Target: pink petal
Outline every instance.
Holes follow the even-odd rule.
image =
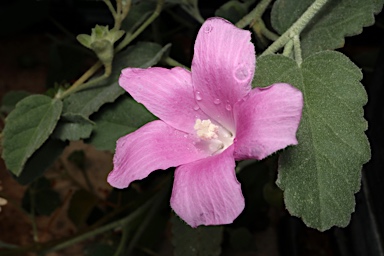
[[[199,108],[194,97],[190,72],[182,68],[177,67],[169,70],[169,69],[155,67],[146,69],[132,68],[128,68],[123,70],[118,83],[137,101],[143,104],[151,112],[165,122],[175,128],[190,133],[195,133],[193,126],[197,118],[204,119],[209,119]]]
[[[191,226],[195,227],[199,225],[216,225],[232,223],[237,216],[241,213],[244,208],[244,200],[241,189],[240,183],[237,181],[235,173],[235,162],[233,156],[233,145],[223,152],[223,153],[181,166],[176,169],[174,183],[171,200],[171,206],[178,215]]]
[[[303,97],[301,91],[288,84],[280,83],[264,88],[256,88],[252,90],[249,96],[235,105],[236,132],[235,147],[235,159],[238,160],[250,158],[262,159],[276,151],[284,148],[288,146],[297,144],[296,133],[301,117],[303,105]]]
[[[176,130],[162,121],[157,120],[147,124],[136,131],[120,138],[117,142],[116,150],[113,161],[114,163],[114,168],[108,177],[108,182],[113,186],[117,188],[127,188],[132,181],[142,179],[146,177],[152,172],[158,169],[165,169],[194,161],[208,156],[209,154],[195,146],[196,137],[180,131]]]
[[[249,31],[240,29],[222,18],[210,18],[202,26],[197,36],[194,49],[194,56],[192,64],[192,80],[197,100],[199,105],[203,111],[229,129],[234,130],[234,123],[232,111],[234,104],[248,94],[251,89],[251,83],[254,73],[256,60],[254,46],[250,41],[252,36]]]

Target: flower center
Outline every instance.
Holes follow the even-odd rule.
[[[209,119],[207,120],[203,120],[197,119],[195,124],[194,127],[199,138],[206,139],[204,140],[214,139],[218,138],[218,133],[217,135],[218,130],[218,126],[214,125]]]
[[[205,120],[197,119],[195,123],[194,128],[198,137],[207,142],[208,148],[209,151],[213,152],[212,155],[220,153],[233,144],[234,135],[223,127],[222,126],[213,124],[209,119]]]

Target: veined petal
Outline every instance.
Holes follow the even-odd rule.
[[[155,67],[146,69],[132,68],[128,68],[123,70],[118,83],[137,101],[142,104],[151,112],[159,118],[176,129],[190,133],[195,133],[193,126],[198,118],[203,120],[208,118],[197,105],[194,97],[190,72],[180,67],[169,69]]]
[[[297,144],[296,134],[302,114],[303,102],[303,98],[302,94],[299,90],[288,84],[279,83],[265,88],[256,88],[252,90],[249,96],[235,105],[236,132],[235,147],[235,159],[238,160],[250,158],[262,159],[276,151],[284,148],[289,145],[293,145]]]
[[[180,166],[176,169],[171,201],[171,206],[178,215],[191,226],[195,227],[199,225],[216,225],[232,223],[237,216],[241,213],[244,208],[244,200],[239,182],[237,181],[235,173],[235,162],[233,156],[233,145],[223,152],[223,153],[194,162]]]
[[[251,35],[249,31],[239,29],[229,22],[221,18],[211,18],[206,21],[200,29],[195,43],[194,52],[194,56],[192,64],[192,80],[198,104],[202,108],[204,112],[218,121],[225,127],[234,131],[235,126],[232,113],[234,104],[248,94],[251,89],[251,84],[254,74],[256,60],[254,47],[251,41]]]
[[[128,187],[132,181],[142,179],[146,177],[152,172],[158,169],[165,169],[183,164],[192,162],[210,155],[210,153],[195,147],[196,136],[190,135],[175,129],[162,121],[157,120],[147,124],[136,131],[120,138],[117,142],[116,150],[113,161],[114,168],[108,177],[108,181],[113,187],[122,188]]]

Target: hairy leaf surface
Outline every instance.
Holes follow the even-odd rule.
[[[336,49],[344,46],[344,37],[360,34],[363,28],[374,24],[374,14],[379,12],[383,5],[383,0],[332,0],[327,3],[307,26],[301,34],[301,42],[303,57],[308,56],[313,53],[318,51]],[[284,33],[305,11],[315,0],[277,0],[273,6],[271,16],[272,27],[280,34]]]
[[[94,132],[88,142],[92,144],[97,148],[101,150],[108,150],[113,152],[115,149],[117,139],[129,133],[134,131],[145,124],[156,119],[145,107],[127,96],[123,96],[114,103],[104,106],[96,115],[92,117],[96,124],[95,127]]]
[[[287,82],[300,89],[304,96],[304,108],[301,123],[297,134],[299,145],[287,149],[282,152],[279,163],[279,173],[277,183],[280,188],[284,190],[284,199],[287,208],[292,215],[301,217],[308,226],[322,230],[326,230],[333,226],[345,226],[349,223],[351,214],[354,210],[355,202],[354,195],[360,188],[361,171],[362,165],[370,159],[370,150],[368,141],[364,132],[367,128],[367,124],[363,117],[363,107],[367,101],[366,93],[359,81],[362,79],[362,73],[350,60],[341,53],[329,51],[324,51],[313,55],[304,60],[300,69],[292,59],[278,55],[265,56],[258,59],[258,67],[253,85],[261,87],[269,85],[275,82]]]
[[[13,111],[7,116],[5,127],[3,131],[3,151],[2,156],[8,169],[17,176],[21,174],[22,170],[28,159],[48,138],[54,129],[61,114],[62,108],[62,102],[43,95],[32,95],[25,98],[18,103]]]

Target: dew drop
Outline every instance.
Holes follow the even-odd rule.
[[[199,110],[199,106],[197,105],[192,108],[196,111]]]
[[[226,105],[226,110],[231,111],[232,109],[231,105],[228,103]]]
[[[249,76],[250,75],[248,70],[247,68],[243,66],[239,66],[235,71],[234,76],[235,74],[235,78],[242,81],[247,79]]]
[[[215,102],[213,103],[217,105],[221,103],[220,99],[217,98],[213,101]]]
[[[202,99],[201,94],[198,90],[195,95],[197,101],[201,101]]]
[[[204,28],[204,32],[206,33],[210,33],[213,29],[213,26],[208,24],[208,26],[207,24]]]

